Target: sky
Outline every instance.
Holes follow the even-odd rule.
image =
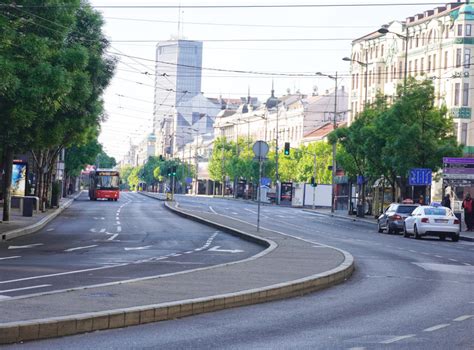
[[[119,59],[114,77],[104,96],[107,121],[103,123],[99,139],[108,154],[120,160],[128,150],[130,143],[136,144],[152,131],[155,45],[159,42],[169,40],[179,34],[181,38],[203,41],[203,67],[270,73],[297,73],[307,75],[303,77],[278,76],[208,71],[204,70],[202,78],[202,93],[208,97],[238,98],[250,94],[264,102],[270,95],[273,81],[276,96],[299,91],[303,94],[311,94],[315,88],[321,94],[334,87],[334,81],[324,77],[315,76],[316,71],[331,75],[337,71],[340,76],[339,84],[349,88],[350,63],[341,60],[346,56],[350,56],[352,40],[374,31],[393,20],[403,21],[407,17],[445,4],[441,2],[421,0],[410,1],[362,0],[358,2],[351,0],[214,0],[210,1],[114,0],[89,0],[101,12],[105,20],[104,33],[110,41],[109,54],[114,55]],[[272,5],[265,8],[185,8],[186,5]],[[274,5],[291,5],[308,4],[320,6],[281,8]],[[148,5],[171,5],[175,8],[137,8]],[[136,8],[104,8],[111,5],[138,6]],[[333,6],[341,4],[351,4],[351,6]]]

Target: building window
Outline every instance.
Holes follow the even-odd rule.
[[[415,47],[418,47],[419,45],[419,35],[416,35],[415,38]]]
[[[394,77],[396,80],[396,75],[397,71],[396,73],[396,67],[394,66],[393,70],[393,74],[391,78],[392,78],[391,81],[393,81]]]
[[[378,58],[379,47],[377,46],[376,45],[375,52],[375,58]]]
[[[423,74],[424,72],[424,58],[421,58],[420,61],[420,74]]]
[[[471,24],[466,24],[465,31],[465,36],[472,36],[472,28]]]
[[[378,75],[377,78],[377,83],[380,84],[381,82],[381,80],[382,76],[381,78],[382,73],[381,71],[381,67],[378,67],[377,74]]]
[[[444,69],[446,70],[448,66],[448,51],[445,51],[444,56]]]
[[[354,79],[355,81],[355,74],[352,74],[352,80],[351,89],[354,90],[355,86]]]
[[[408,72],[411,76],[412,72],[412,61],[409,61],[408,66]]]
[[[469,100],[469,83],[463,83],[463,90],[462,105],[464,106],[468,106]]]
[[[433,63],[432,68],[434,72],[436,68],[436,56],[434,53],[433,58]]]
[[[382,58],[384,55],[384,46],[382,43],[381,48],[381,53],[380,54]]]
[[[417,74],[418,63],[418,59],[415,59],[414,64],[414,76],[418,75]]]
[[[454,90],[454,106],[459,106],[460,92],[460,83],[455,83]]]
[[[461,66],[462,54],[462,50],[463,49],[460,48],[456,49],[456,67],[460,67]]]
[[[389,72],[389,68],[388,65],[385,69],[385,78],[384,80],[386,84],[388,82]]]
[[[462,24],[458,24],[457,29],[457,36],[462,36],[462,26],[463,28]]]
[[[413,45],[413,38],[409,38],[409,49],[412,49]]]
[[[445,25],[445,38],[449,38],[449,25]]]
[[[399,72],[398,79],[401,79],[402,77],[402,72],[403,62],[400,61],[399,64]]]
[[[470,66],[470,62],[471,50],[467,48],[466,48],[464,52],[464,66],[465,68],[469,68]]]
[[[356,85],[356,89],[360,88],[359,87],[359,73],[357,73],[356,76],[356,83],[355,81]]]
[[[430,72],[431,70],[431,56],[428,56],[427,63],[427,72]]]
[[[453,134],[457,141],[458,133],[458,123],[453,123]]]
[[[460,143],[464,145],[468,144],[467,143],[467,138],[468,124],[466,123],[462,123],[461,126],[461,138]]]

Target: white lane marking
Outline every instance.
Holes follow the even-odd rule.
[[[238,215],[238,213],[236,212],[232,212],[233,215]]]
[[[218,252],[234,253],[240,253],[245,251],[237,249],[231,250],[224,249],[220,249],[219,250],[220,246],[215,246],[207,250],[209,251]]]
[[[458,260],[454,259],[447,259],[450,261],[454,262],[458,262]]]
[[[122,229],[120,225],[118,226],[117,227],[117,231],[119,234],[122,230]]]
[[[353,348],[349,348],[349,350],[364,350],[367,348],[363,347],[351,347]]]
[[[217,214],[217,212],[211,207],[213,206],[209,206],[209,208],[213,213]]]
[[[118,221],[120,219],[119,216],[116,216],[116,220]]]
[[[435,257],[439,258],[443,258],[443,257],[439,255],[435,255]]]
[[[416,253],[418,253],[414,250],[409,250],[409,252]]]
[[[286,216],[280,215],[276,215],[277,217],[282,218],[286,218]]]
[[[469,263],[462,263],[466,266],[473,266]]]
[[[415,334],[412,334],[408,335],[400,336],[389,339],[385,341],[380,342],[380,344],[389,344],[402,340],[410,338],[415,336]]]
[[[50,232],[54,230],[54,228],[50,228],[45,231]]]
[[[104,228],[100,230],[100,233],[102,233],[106,232],[106,229]]]
[[[461,316],[453,320],[453,321],[458,322],[460,322],[474,317],[474,315],[463,315],[465,316]]]
[[[450,326],[450,324],[441,324],[437,325],[427,328],[422,331],[426,332],[431,332]]]
[[[446,264],[424,263],[419,263],[413,262],[413,264],[418,266],[428,271],[435,271],[447,273],[459,274],[470,275],[474,275],[474,266],[455,265],[451,264]]]
[[[120,234],[113,234],[113,235],[106,240],[110,241],[112,241]]]
[[[4,293],[17,291],[33,289],[40,288],[48,287],[52,285],[50,284],[45,284],[41,285],[33,286],[20,288],[5,290],[0,290],[0,293]]]
[[[247,208],[244,208],[244,210],[248,211],[254,214],[258,214],[258,212]]]
[[[4,257],[0,258],[0,260],[6,260],[10,259],[21,258],[21,256],[11,256],[7,257]]]
[[[184,252],[184,254],[190,254],[194,252],[192,251],[188,251]]]
[[[121,225],[120,221],[117,221],[116,223],[117,225]]]
[[[88,231],[95,233],[98,231],[94,228],[93,228]]]
[[[37,244],[33,244],[21,246],[13,246],[13,245],[8,247],[8,249],[17,249],[32,248],[32,247],[44,245],[43,243],[35,243]]]
[[[97,245],[90,245],[88,246],[76,247],[63,250],[66,252],[69,252],[79,250],[91,248],[99,246]]]
[[[0,296],[0,301],[5,300],[13,298],[12,297],[1,295]]]
[[[123,249],[127,251],[132,250],[142,250],[147,249],[153,246],[149,245],[148,246],[136,247],[127,247]]]

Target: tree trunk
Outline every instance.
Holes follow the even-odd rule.
[[[5,150],[4,163],[4,196],[3,217],[3,221],[10,221],[11,199],[11,190],[12,174],[13,158],[14,154],[13,153],[13,149],[7,146]]]

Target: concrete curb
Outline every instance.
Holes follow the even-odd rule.
[[[46,226],[50,222],[60,214],[71,205],[74,200],[79,197],[82,192],[80,192],[73,197],[67,200],[51,213],[36,223],[26,227],[13,230],[5,232],[6,233],[1,234],[1,241],[11,240],[11,239],[34,233],[40,230]]]
[[[134,307],[50,318],[40,319],[22,322],[0,323],[0,344],[4,344],[64,336],[101,330],[119,328],[173,319],[215,311],[277,300],[302,295],[330,287],[343,282],[349,278],[354,270],[354,259],[349,253],[339,250],[344,256],[344,262],[334,269],[300,279],[259,288],[207,297]],[[166,205],[168,209],[203,223],[212,223],[204,219],[184,212],[176,208]],[[247,239],[266,245],[270,244],[265,239],[248,234]],[[229,232],[232,228],[212,222],[213,226]],[[247,234],[234,229],[234,233],[243,238]]]

